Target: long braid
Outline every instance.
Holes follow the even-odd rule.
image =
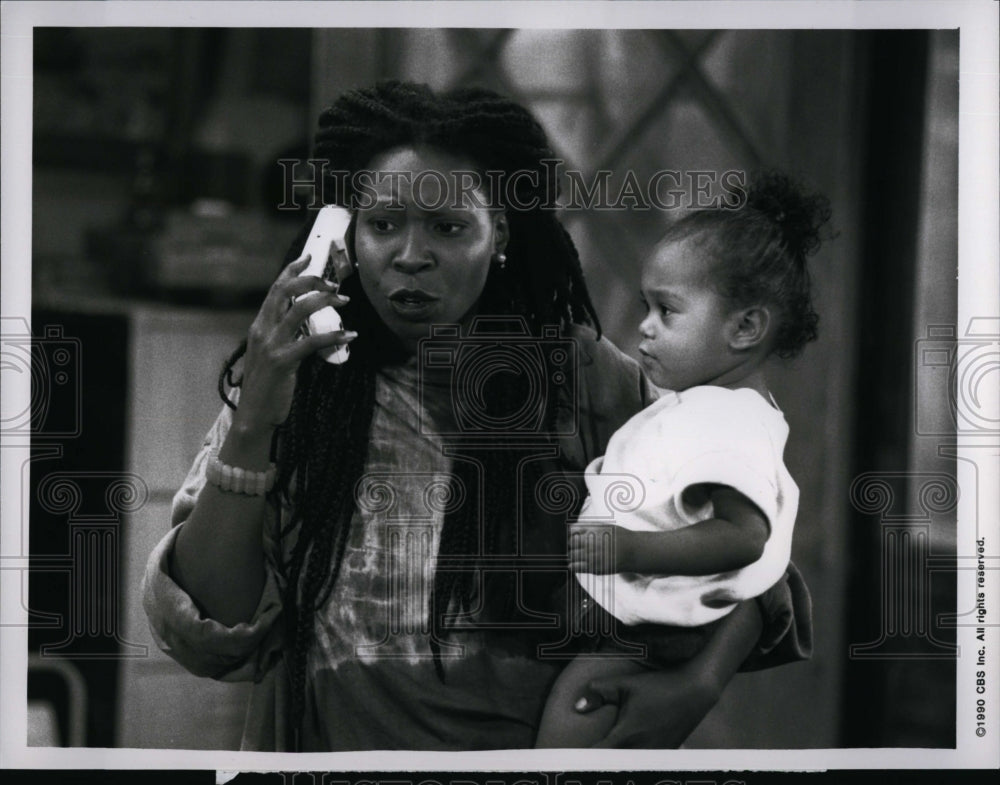
[[[585,281],[581,262],[578,251],[569,233],[562,224],[558,224],[561,234],[560,240],[565,252],[572,262],[569,272],[568,287],[559,293],[565,296],[565,300],[559,303],[560,307],[568,309],[570,321],[574,323],[591,323],[600,337],[601,327]]]
[[[335,368],[318,359],[311,359],[304,364],[300,380],[302,406],[296,406],[286,447],[295,449],[296,500],[293,517],[299,533],[287,565],[288,582],[285,600],[289,638],[291,642],[292,713],[297,728],[302,716],[308,651],[313,639],[314,613],[325,603],[334,586],[350,532],[350,521],[354,511],[353,487],[341,482],[341,476],[361,476],[367,455],[367,437],[374,405],[374,371],[359,364],[351,367]]]
[[[226,390],[227,385],[231,388],[237,387],[241,384],[241,379],[237,379],[234,375],[234,368],[239,359],[244,355],[247,349],[247,341],[245,338],[239,345],[230,355],[225,362],[217,383],[217,390],[225,405],[232,410],[236,410],[236,405],[230,398]]]

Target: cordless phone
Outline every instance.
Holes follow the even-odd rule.
[[[319,211],[303,250],[303,255],[307,253],[311,256],[309,264],[300,274],[320,277],[330,280],[337,280],[336,271],[331,259],[331,250],[335,253],[345,251],[345,236],[350,220],[350,213],[343,208],[333,205],[327,205]],[[327,306],[310,315],[304,326],[306,334],[323,334],[344,329],[340,315],[332,306]],[[318,352],[327,362],[338,364],[345,362],[349,355],[349,345],[327,347]],[[319,295],[318,291],[310,291],[295,299]]]

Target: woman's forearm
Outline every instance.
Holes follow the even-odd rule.
[[[705,646],[694,659],[693,663],[697,670],[709,685],[721,692],[753,651],[759,640],[763,629],[763,619],[756,601],[750,600],[741,603],[727,616],[723,618]]]
[[[262,543],[262,527],[265,515],[265,497],[226,492],[211,484],[206,484],[201,490],[194,508],[178,534],[171,564],[172,577],[198,604],[204,614],[227,626],[250,620],[259,602],[265,579],[265,564]],[[262,471],[268,468],[271,437],[271,429],[247,429],[234,422],[218,455],[222,462],[253,471]]]
[[[298,367],[305,358],[321,350],[342,346],[358,336],[344,331],[316,332],[299,339],[299,330],[304,321],[322,308],[343,306],[349,299],[336,293],[336,285],[316,276],[303,275],[311,258],[308,253],[285,267],[270,289],[248,333],[238,408],[219,454],[221,462],[255,472],[268,469],[273,430],[287,419],[294,395]],[[228,626],[250,620],[259,603],[266,575],[261,533],[266,507],[265,497],[226,492],[212,485],[205,485],[175,544],[171,568],[174,579],[196,600],[206,615]]]

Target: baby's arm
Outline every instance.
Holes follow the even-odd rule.
[[[578,525],[571,528],[569,548],[570,568],[576,572],[599,574],[623,572],[669,575],[707,575],[738,569],[754,562],[760,558],[769,535],[769,526],[766,516],[750,499],[729,486],[713,485],[704,487],[713,505],[715,517],[672,531],[632,531],[620,527]]]

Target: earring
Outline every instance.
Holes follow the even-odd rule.
[[[500,270],[504,270],[505,268],[507,258],[506,254],[502,253],[496,253],[493,258]]]

